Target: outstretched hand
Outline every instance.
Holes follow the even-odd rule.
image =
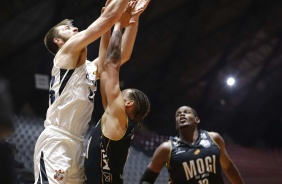
[[[121,27],[128,27],[130,23],[130,19],[132,18],[132,13],[134,10],[137,3],[137,1],[135,0],[131,0],[128,4],[123,14],[119,20],[119,21],[121,25]]]
[[[132,15],[141,14],[147,7],[150,1],[151,0],[136,0],[137,2],[137,3],[132,13]]]

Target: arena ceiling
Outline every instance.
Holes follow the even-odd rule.
[[[186,105],[194,107],[198,112],[201,119],[200,127],[207,130],[219,132],[227,141],[246,146],[281,148],[282,118],[282,82],[282,2],[278,0],[238,0],[234,1],[216,0],[152,0],[147,9],[141,16],[138,33],[133,53],[129,62],[122,67],[120,77],[123,88],[136,88],[145,92],[151,100],[151,111],[144,123],[144,128],[156,133],[164,135],[175,135],[175,111],[179,106]],[[46,50],[43,44],[43,38],[47,30],[63,19],[68,18],[73,19],[76,26],[83,29],[99,16],[101,8],[106,1],[78,0],[47,0],[43,1],[29,0],[1,1],[0,12],[1,30],[0,34],[1,64],[0,75],[9,81],[16,114],[39,116],[44,118],[48,104],[48,91],[35,88],[35,74],[50,76],[53,56]],[[88,47],[89,54],[88,59],[96,59],[99,40]],[[93,120],[97,121],[103,110],[98,93]],[[227,76],[233,76],[237,80],[235,86],[229,88],[225,83]]]

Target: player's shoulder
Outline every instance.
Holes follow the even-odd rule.
[[[163,147],[168,147],[169,146],[170,148],[171,144],[171,141],[169,140],[166,141],[161,144]]]
[[[210,137],[214,139],[214,138],[218,138],[221,137],[219,133],[218,132],[210,131],[206,131],[209,135]]]
[[[169,150],[170,152],[171,146],[171,142],[172,141],[168,140],[164,142],[159,145],[158,149],[163,150]]]
[[[219,133],[215,132],[208,132],[209,136],[220,146],[224,145],[224,141],[222,137]]]

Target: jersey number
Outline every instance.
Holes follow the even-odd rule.
[[[208,179],[202,179],[204,180],[200,180],[199,179],[198,184],[209,184],[209,183]]]

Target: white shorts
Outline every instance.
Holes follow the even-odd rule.
[[[84,162],[83,145],[83,140],[78,140],[59,131],[53,130],[55,129],[46,128],[41,134],[38,139],[35,146],[34,159],[34,166],[35,184],[83,184],[85,180],[84,168],[83,166]]]

